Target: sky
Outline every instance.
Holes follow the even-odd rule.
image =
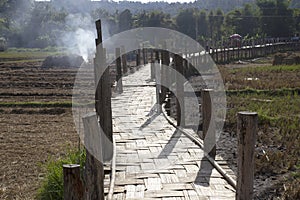
[[[182,3],[189,2],[193,2],[196,0],[159,0],[157,1],[162,1],[170,3],[178,2]],[[129,1],[139,1],[143,3],[151,2],[155,2],[152,0],[126,0]],[[113,0],[114,1],[116,2],[123,1],[125,0]],[[51,1],[49,0],[34,0],[37,1]],[[102,1],[100,0],[91,0],[94,1]],[[110,0],[108,0],[110,1],[112,0]]]
[[[178,2],[182,3],[189,2],[193,2],[196,0],[159,0],[157,1],[162,1],[170,3]],[[129,1],[139,1],[143,3],[151,2],[155,2],[152,0],[126,0]],[[120,0],[121,2],[123,0]],[[114,1],[119,1],[117,0]]]

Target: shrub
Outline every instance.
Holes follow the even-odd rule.
[[[38,191],[37,198],[37,199],[42,200],[58,200],[63,199],[63,168],[63,164],[71,164],[78,163],[82,166],[84,166],[85,156],[85,151],[81,150],[83,151],[76,151],[78,152],[73,151],[69,152],[64,158],[61,158],[57,160],[52,159],[43,166],[46,170],[46,174],[41,187]]]
[[[0,51],[5,51],[7,48],[7,42],[5,38],[1,37],[0,38]]]

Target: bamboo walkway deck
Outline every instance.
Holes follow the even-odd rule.
[[[146,65],[133,74],[123,77],[124,92],[116,97],[112,99],[114,140],[116,141],[116,165],[115,182],[113,192],[113,199],[219,199],[235,199],[235,190],[231,187],[217,170],[213,168],[209,161],[205,158],[202,150],[181,132],[168,123],[163,114],[157,114],[155,104],[156,100],[154,82],[149,81],[150,77],[150,67]]]

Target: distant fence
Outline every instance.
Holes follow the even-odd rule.
[[[245,59],[250,59],[264,56],[278,52],[293,51],[300,50],[300,40],[295,40],[284,38],[286,39],[276,40],[264,39],[258,40],[244,41],[240,46],[220,45],[213,47],[206,47],[205,53],[210,54],[212,58],[216,63],[221,64],[229,63],[233,61]],[[199,59],[203,53],[204,52],[197,52],[191,57],[194,59]]]

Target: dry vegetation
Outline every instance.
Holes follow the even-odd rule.
[[[0,158],[1,162],[0,171],[0,199],[34,199],[43,179],[45,175],[45,170],[42,165],[51,159],[57,159],[63,156],[78,143],[78,139],[74,125],[70,106],[71,100],[72,86],[77,69],[52,69],[44,70],[40,68],[42,59],[48,54],[44,52],[39,54],[27,52],[27,53],[13,51],[6,54],[2,53],[0,55],[2,59],[0,65],[0,85],[1,89],[0,96]],[[34,58],[31,57],[35,54]],[[51,55],[55,53],[49,53]]]
[[[257,140],[256,155],[256,199],[275,199],[275,197],[280,197],[280,199],[300,199],[300,191],[299,187],[300,183],[300,144],[300,65],[280,66],[271,66],[270,59],[266,59],[263,63],[258,64],[230,65],[219,67],[225,82],[227,89],[227,96],[228,110],[226,124],[226,130],[235,136],[236,126],[236,112],[245,110],[257,112],[259,117],[259,131]]]
[[[36,55],[33,61],[28,52],[24,54],[16,52],[9,52],[9,55],[0,54],[0,57],[5,57],[0,64],[0,84],[1,88],[0,97],[0,158],[1,162],[0,173],[0,199],[31,199],[35,197],[45,175],[45,170],[41,165],[51,159],[58,159],[77,145],[78,139],[74,126],[71,110],[72,87],[77,69],[42,69],[40,64],[46,53]],[[236,124],[236,112],[244,110],[256,111],[259,115],[259,132],[256,153],[256,195],[258,199],[271,199],[277,196],[283,199],[300,199],[299,187],[300,183],[300,125],[300,65],[282,66],[271,66],[272,59],[266,59],[261,62],[252,64],[234,64],[219,67],[227,89],[228,111],[225,129],[235,138]],[[234,148],[230,148],[229,153],[233,153]]]

